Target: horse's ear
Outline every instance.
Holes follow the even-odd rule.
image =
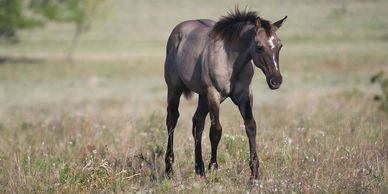
[[[257,16],[255,25],[256,31],[261,27],[261,20],[259,16],[258,18]]]
[[[287,16],[284,17],[284,18],[272,24],[275,26],[275,31],[281,27],[283,23],[287,18]]]

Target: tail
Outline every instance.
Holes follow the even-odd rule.
[[[193,93],[189,88],[185,86],[183,89],[183,94],[186,99],[191,99],[193,95]]]

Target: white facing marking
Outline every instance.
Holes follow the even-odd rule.
[[[276,66],[278,66],[276,61],[275,58],[274,53],[273,55],[273,59],[274,65],[276,70],[278,71],[278,67]]]
[[[269,40],[268,41],[268,42],[271,47],[272,50],[273,48],[274,50],[275,46],[273,42],[274,37],[272,35]]]
[[[275,46],[273,42],[274,38],[275,37],[271,36],[268,41],[269,45],[271,46],[271,50],[272,50],[276,47]],[[275,59],[274,52],[273,54],[273,58],[272,56],[274,64],[276,70],[278,71],[277,63]]]

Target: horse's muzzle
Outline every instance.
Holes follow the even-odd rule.
[[[275,90],[273,89],[278,89],[280,86],[282,82],[282,77],[278,78],[270,78],[267,82],[270,89]]]

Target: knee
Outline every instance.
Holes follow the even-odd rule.
[[[222,129],[221,125],[212,125],[210,129],[210,140],[212,141],[216,141],[216,142],[220,141],[222,134]]]
[[[210,132],[213,133],[211,132],[216,133],[221,133],[222,131],[222,127],[220,123],[218,122],[214,123],[212,123],[210,127]]]
[[[252,118],[250,119],[248,119],[244,121],[244,123],[245,127],[250,128],[255,128],[256,127],[256,123],[254,119]]]
[[[254,119],[253,118],[251,119],[245,120],[244,125],[245,123],[246,133],[247,131],[248,136],[255,135],[256,135],[256,123]]]
[[[203,131],[203,127],[200,126],[200,121],[196,118],[194,116],[192,120],[193,122],[192,134],[193,136],[196,140],[201,137]]]
[[[205,118],[203,118],[199,116],[197,116],[195,115],[192,119],[193,127],[198,128],[203,128],[203,126],[205,122]]]

